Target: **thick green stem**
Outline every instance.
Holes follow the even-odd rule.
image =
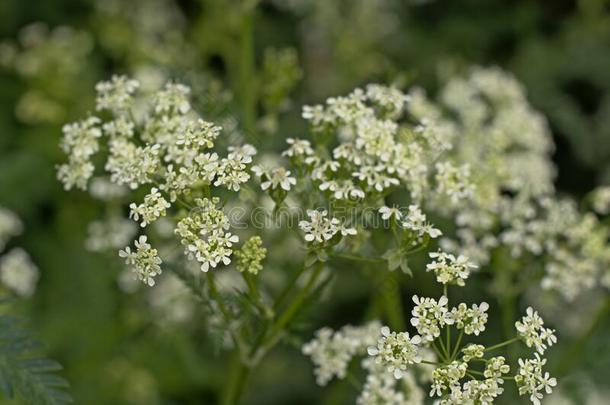
[[[250,368],[246,365],[244,365],[238,353],[233,358],[230,374],[230,380],[222,399],[222,405],[233,405],[237,404],[244,390],[248,376],[250,373]]]
[[[381,295],[384,311],[388,321],[393,330],[404,331],[406,328],[403,312],[400,291],[397,274],[394,272],[389,272],[381,285]]]
[[[264,340],[261,346],[264,353],[273,346],[278,341],[282,331],[293,319],[298,313],[313,287],[314,287],[319,276],[324,267],[324,262],[317,262],[315,265],[305,286],[299,291],[297,295],[291,303],[272,326],[270,330],[270,334],[268,339]]]

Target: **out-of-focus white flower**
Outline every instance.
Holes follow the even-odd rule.
[[[16,294],[22,297],[28,297],[32,296],[35,290],[37,282],[39,278],[39,270],[31,261],[29,256],[22,248],[14,248],[0,259],[0,280],[5,286]]]

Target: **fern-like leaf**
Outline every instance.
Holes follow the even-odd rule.
[[[25,327],[22,319],[14,316],[1,314],[0,319],[0,390],[6,397],[11,398],[19,397],[29,404],[44,405],[62,405],[73,402],[66,390],[68,382],[55,373],[63,368],[59,363],[40,356],[39,353],[42,346]]]

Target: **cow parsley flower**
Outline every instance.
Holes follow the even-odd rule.
[[[447,308],[448,300],[446,296],[441,296],[438,301],[432,298],[421,298],[414,294],[413,301],[416,305],[412,310],[411,324],[417,329],[418,333],[424,341],[432,341],[440,335],[441,328],[446,325],[450,325],[454,323],[454,318],[450,316]]]
[[[289,192],[292,186],[296,185],[296,178],[292,177],[290,171],[282,167],[274,168],[270,170],[266,170],[260,166],[252,166],[252,172],[261,179],[261,188],[264,192],[269,189],[274,190],[280,188]]]
[[[427,235],[429,237],[433,239],[437,238],[443,234],[439,229],[433,227],[433,225],[427,222],[427,218],[418,205],[413,204],[408,207],[408,212],[403,221],[402,225],[404,228],[414,232],[417,237],[413,244],[418,244],[422,242],[423,237]]]
[[[11,237],[19,235],[23,231],[23,227],[22,223],[18,217],[11,211],[7,209],[0,207],[0,250],[2,250],[7,242]]]
[[[161,194],[157,188],[153,187],[150,192],[144,198],[144,202],[138,205],[131,203],[129,207],[130,209],[130,217],[137,221],[141,218],[142,220],[139,226],[144,227],[153,222],[159,218],[166,215],[166,211],[171,205]]]
[[[305,233],[305,240],[310,243],[317,245],[321,245],[331,240],[334,236],[339,234],[343,236],[354,235],[357,233],[355,229],[343,226],[338,218],[328,218],[328,212],[325,210],[308,210],[307,213],[310,221],[302,220],[299,222],[299,226]]]
[[[484,346],[476,344],[469,344],[461,350],[463,354],[462,358],[464,362],[468,363],[473,359],[479,359],[483,357],[485,348]]]
[[[215,268],[221,263],[227,265],[231,263],[232,246],[239,241],[238,236],[228,232],[229,226],[229,220],[222,211],[215,207],[221,201],[216,197],[209,199],[195,199],[196,208],[192,210],[183,219],[178,222],[175,232],[181,239],[181,243],[185,246],[185,253],[188,258],[197,260],[201,264],[200,269],[206,273],[210,268]]]
[[[21,297],[31,297],[34,293],[39,276],[39,270],[31,261],[29,256],[22,248],[14,248],[0,259],[0,282],[10,290]]]
[[[139,280],[151,287],[155,285],[155,277],[161,274],[162,270],[160,266],[162,262],[161,258],[158,256],[157,249],[152,248],[150,244],[147,241],[147,236],[141,235],[135,242],[135,246],[136,250],[134,251],[128,246],[123,250],[119,250],[119,257],[124,258],[127,265],[131,265],[133,271]]]
[[[402,214],[400,210],[398,208],[394,207],[391,208],[386,206],[382,206],[378,211],[382,215],[382,219],[385,220],[389,220],[393,218],[397,221],[398,221],[402,218]]]
[[[60,146],[65,153],[69,155],[69,162],[58,166],[58,179],[63,183],[66,190],[76,187],[85,190],[87,186],[88,181],[93,174],[94,169],[93,165],[90,161],[91,156],[99,150],[99,143],[98,138],[102,137],[102,131],[99,127],[100,119],[96,117],[88,117],[90,118],[70,124],[65,124],[62,130],[63,135]]]
[[[491,358],[487,361],[485,370],[484,371],[484,378],[492,379],[496,381],[501,385],[504,381],[501,376],[510,372],[510,366],[506,363],[506,359],[502,356],[498,356]]]
[[[88,234],[85,242],[85,246],[88,250],[96,252],[102,252],[120,248],[124,246],[132,239],[137,231],[137,225],[131,221],[120,216],[112,216],[106,220],[94,221],[88,225]]]
[[[461,303],[456,307],[451,310],[450,317],[455,324],[457,329],[463,329],[464,333],[468,335],[473,334],[477,336],[485,330],[485,326],[488,319],[487,311],[489,307],[488,303],[483,302],[478,305],[474,303],[470,309],[465,303]]]
[[[262,239],[258,236],[253,236],[244,243],[240,250],[236,250],[234,254],[237,260],[237,268],[241,273],[246,271],[252,274],[256,275],[263,267],[261,263],[265,258],[267,253],[267,249],[263,245]]]
[[[281,155],[286,156],[292,158],[304,158],[313,155],[313,150],[309,141],[301,139],[295,138],[287,138],[286,142],[287,142],[289,146]]]
[[[551,394],[553,387],[557,386],[557,379],[550,377],[548,372],[543,373],[542,367],[546,364],[546,359],[541,359],[541,358],[537,352],[534,359],[518,359],[519,369],[519,373],[515,377],[515,381],[519,389],[519,394],[521,395],[530,394],[530,400],[536,405],[540,405],[540,401],[543,397],[543,391],[547,394]]]
[[[477,268],[474,264],[470,263],[468,258],[460,254],[457,258],[453,255],[440,251],[429,253],[429,255],[434,261],[426,266],[426,271],[432,271],[435,273],[437,282],[444,284],[451,284],[461,286],[465,286],[465,281],[468,277],[470,273],[470,269]]]
[[[391,332],[387,326],[381,327],[381,336],[378,341],[376,346],[369,347],[367,351],[370,356],[375,356],[375,361],[379,364],[383,364],[389,371],[393,373],[396,380],[401,378],[408,365],[420,363],[422,358],[419,352],[419,346],[422,342],[421,336],[415,335],[411,337],[407,332]]]
[[[131,79],[126,76],[113,75],[110,81],[103,81],[98,83],[95,87],[97,92],[96,105],[96,110],[109,110],[117,114],[125,113],[131,106],[133,102],[133,95],[138,88],[140,84],[137,80]]]
[[[436,368],[433,372],[432,382],[430,396],[442,396],[454,389],[460,390],[459,380],[465,376],[467,368],[468,368],[467,363],[460,361],[454,361],[447,365]]]
[[[436,192],[441,196],[445,197],[454,205],[469,197],[473,194],[473,186],[470,181],[470,166],[467,164],[457,167],[448,162],[441,162],[436,164]]]
[[[543,327],[544,322],[537,312],[530,307],[527,307],[526,314],[520,321],[515,322],[515,327],[519,336],[529,348],[533,346],[540,354],[544,354],[545,350],[558,341],[554,334],[555,330]]]
[[[156,113],[161,114],[171,114],[169,113],[185,114],[190,111],[191,107],[189,100],[190,92],[190,88],[180,83],[167,83],[164,88],[157,93],[155,99],[155,104],[154,109]]]
[[[376,343],[379,336],[380,325],[376,320],[362,327],[346,326],[336,332],[329,328],[322,328],[315,333],[315,338],[303,346],[302,352],[310,357],[315,366],[314,372],[318,385],[325,385],[334,377],[341,379],[345,378],[349,364],[354,356],[363,354],[367,347]]]

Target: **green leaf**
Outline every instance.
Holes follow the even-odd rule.
[[[18,397],[31,404],[50,405],[60,405],[73,402],[71,396],[63,390],[69,386],[68,382],[54,373],[62,369],[59,363],[40,356],[39,351],[42,346],[23,325],[23,319],[8,315],[0,315],[0,392],[10,399]]]

